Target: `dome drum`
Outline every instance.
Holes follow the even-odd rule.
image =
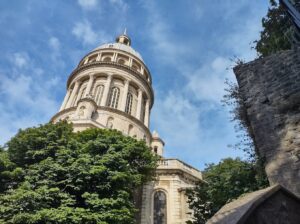
[[[149,70],[142,60],[141,59],[141,58],[135,56],[126,51],[122,51],[113,49],[99,49],[101,50],[96,50],[86,55],[80,62],[77,67],[78,68],[85,65],[97,62],[114,62],[114,63],[126,66],[136,71],[140,74],[145,77],[147,81],[151,83],[151,76]]]

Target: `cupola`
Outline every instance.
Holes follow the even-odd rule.
[[[126,29],[125,29],[123,34],[119,35],[116,39],[116,42],[119,43],[129,46],[131,45],[131,39],[127,36]]]

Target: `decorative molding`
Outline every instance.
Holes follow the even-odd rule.
[[[150,108],[152,108],[152,107],[154,103],[154,92],[150,81],[150,83],[139,73],[128,66],[126,65],[122,65],[115,62],[94,61],[96,62],[89,63],[76,68],[70,75],[67,81],[67,89],[68,89],[71,82],[78,73],[86,70],[91,68],[98,67],[105,67],[109,66],[124,70],[128,72],[141,81],[148,90],[150,94],[151,102]]]

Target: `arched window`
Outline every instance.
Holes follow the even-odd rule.
[[[154,193],[154,197],[153,204],[154,204],[153,209],[153,223],[156,224],[167,224],[167,199],[166,194],[162,191],[157,191]]]
[[[111,90],[110,97],[108,102],[108,106],[113,108],[117,108],[118,106],[119,97],[120,93],[120,89],[116,87],[113,87]]]
[[[125,65],[125,60],[123,59],[119,59],[118,62],[120,64]]]
[[[111,60],[111,58],[109,57],[105,57],[103,61],[106,62],[110,62]]]
[[[130,92],[129,94],[128,92],[127,97],[125,111],[126,113],[131,114],[132,108],[133,96]]]
[[[138,71],[138,67],[136,65],[132,65],[132,69],[136,71]]]
[[[101,100],[103,95],[104,86],[102,85],[97,85],[94,90],[94,95],[96,104],[99,105],[100,105]]]

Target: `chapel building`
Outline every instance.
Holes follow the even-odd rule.
[[[150,147],[153,152],[161,157],[156,173],[156,180],[145,185],[141,191],[139,207],[138,223],[143,224],[184,224],[192,218],[192,212],[188,207],[187,198],[185,194],[185,189],[194,187],[197,182],[202,180],[201,172],[187,164],[177,159],[169,159],[163,157],[164,147],[164,142],[155,131],[151,134],[149,128],[150,118],[150,114],[154,101],[154,95],[151,74],[140,54],[131,47],[131,40],[126,33],[116,37],[116,42],[101,45],[86,55],[82,59],[69,77],[67,83],[67,92],[60,109],[58,113],[54,115],[51,121],[55,123],[61,120],[67,120],[73,123],[74,131],[79,131],[89,128],[95,128],[116,129],[120,131],[125,135],[133,137],[139,140],[144,140]]]

